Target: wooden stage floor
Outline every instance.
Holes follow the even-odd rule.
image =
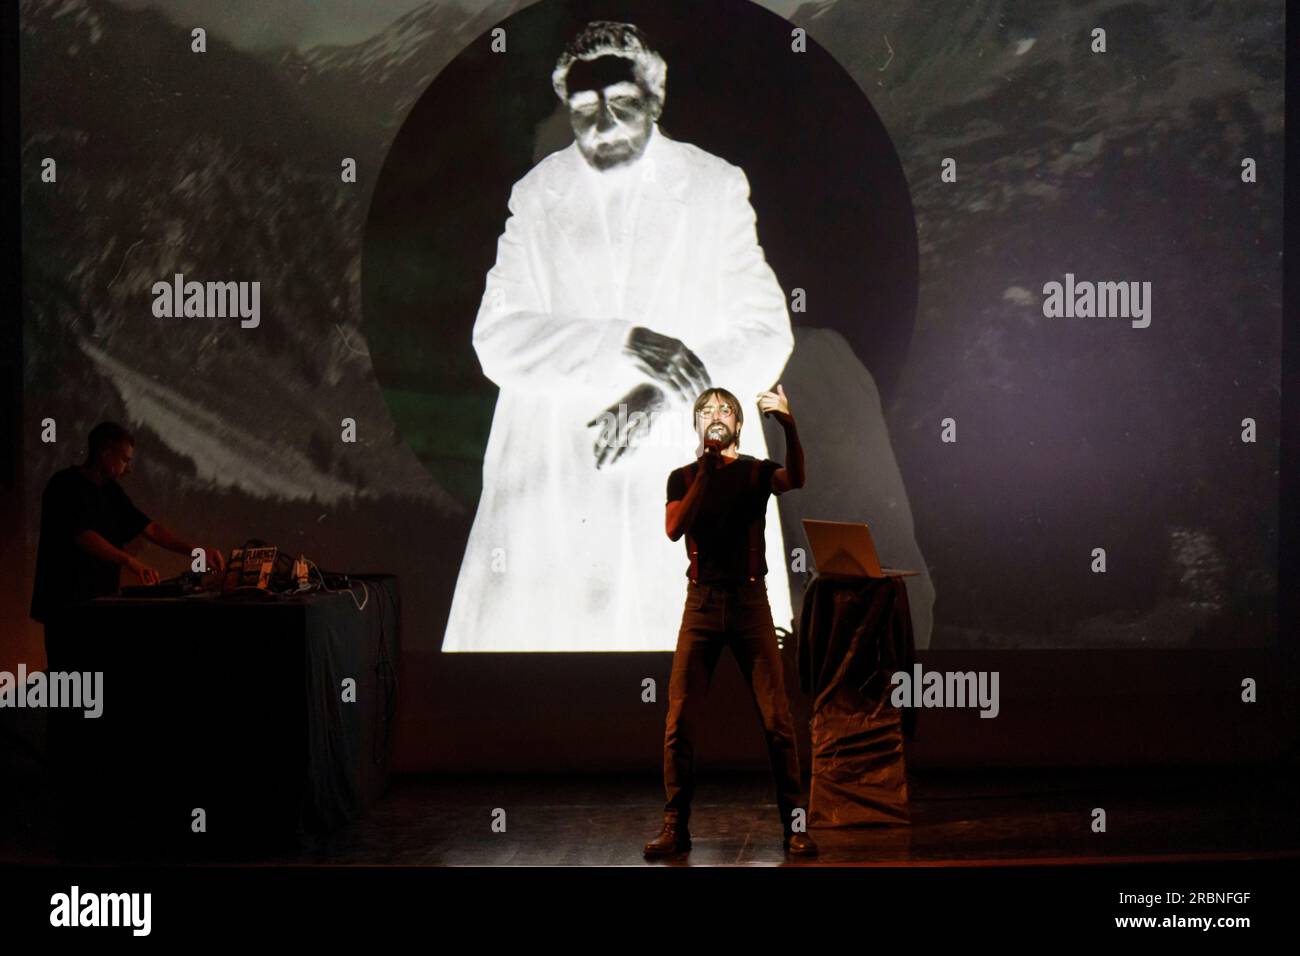
[[[816,859],[785,858],[770,778],[766,772],[701,771],[691,825],[693,851],[681,861],[647,862],[641,846],[660,831],[663,795],[661,778],[648,775],[521,777],[399,777],[363,819],[333,833],[275,850],[239,855],[233,861],[277,865],[524,866],[799,865],[928,865],[1083,864],[1300,857],[1300,826],[1295,813],[1300,787],[1273,768],[1217,768],[1157,770],[913,771],[913,826],[854,829],[811,829],[822,851]],[[0,863],[76,863],[79,858],[58,855],[41,795],[28,789],[26,798],[9,790],[6,811],[11,815],[0,845]],[[1094,806],[1107,810],[1107,833],[1093,833],[1090,825]],[[505,832],[492,832],[495,809],[505,810]]]

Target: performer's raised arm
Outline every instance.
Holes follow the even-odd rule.
[[[787,491],[803,487],[805,481],[804,456],[793,417],[786,413],[773,413],[784,429],[786,448],[786,461],[784,466],[773,473],[772,482],[773,493],[779,495]]]
[[[783,467],[776,470],[772,476],[772,492],[778,495],[786,491],[803,487],[805,480],[804,455],[794,420],[789,410],[788,401],[782,386],[778,383],[776,392],[759,393],[759,408],[765,415],[770,414],[780,422],[784,430],[786,445],[786,461]]]

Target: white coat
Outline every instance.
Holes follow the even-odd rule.
[[[620,275],[590,177],[596,174],[573,144],[540,160],[512,189],[507,220],[473,330],[473,343],[485,374],[500,390],[484,459],[483,490],[460,570],[443,645],[443,651],[673,651],[687,594],[685,539],[671,542],[664,532],[668,473],[694,459],[698,448],[689,405],[663,387],[683,441],[669,445],[648,439],[598,471],[592,447],[601,429],[586,424],[648,377],[622,350],[631,327],[639,325],[682,340],[703,361],[712,383],[730,389],[745,404],[740,452],[769,458],[755,394],[775,387],[794,343],[784,296],[758,244],[747,178],[741,169],[690,144],[670,140],[655,127],[643,156],[635,163],[637,206],[630,230],[631,269]],[[769,500],[766,529],[767,586],[775,625],[789,627],[793,618],[787,564],[775,497]]]

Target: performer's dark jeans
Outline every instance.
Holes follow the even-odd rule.
[[[793,809],[802,807],[799,765],[792,718],[784,688],[783,670],[764,579],[729,587],[690,583],[673,661],[665,733],[664,760],[666,815],[688,824],[694,789],[694,743],[697,736],[699,715],[723,646],[729,646],[751,691],[765,733],[780,817],[786,833],[790,832]]]

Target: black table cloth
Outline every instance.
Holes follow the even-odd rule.
[[[50,671],[102,672],[103,716],[87,720],[80,711],[50,710],[51,752],[59,814],[76,840],[176,847],[195,859],[223,847],[292,839],[306,832],[326,831],[354,819],[386,786],[396,697],[400,602],[396,578],[386,575],[353,576],[352,592],[316,592],[267,600],[227,600],[209,593],[178,598],[102,598],[79,606],[45,635]],[[195,810],[203,810],[207,833],[194,832]],[[345,701],[345,680],[355,681],[355,702]]]
[[[914,641],[905,585],[901,578],[877,579],[816,575],[803,595],[797,639],[801,690],[811,698],[812,781],[809,804],[809,825],[836,826],[910,823],[903,738],[914,734],[915,709],[895,707],[890,703],[892,673],[899,670],[910,672],[914,661]]]

